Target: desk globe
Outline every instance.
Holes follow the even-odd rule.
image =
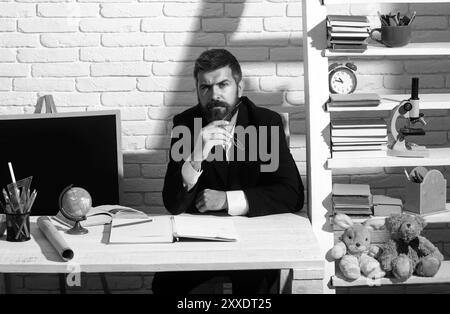
[[[75,226],[67,231],[68,234],[85,234],[89,231],[82,227],[80,223],[81,221],[86,220],[86,215],[92,207],[92,199],[89,193],[85,189],[78,187],[73,187],[73,184],[64,189],[61,193],[59,197],[59,206],[60,210],[64,217],[70,220],[75,222]]]

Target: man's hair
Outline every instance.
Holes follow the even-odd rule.
[[[194,77],[198,82],[198,73],[203,72],[209,72],[228,66],[231,68],[232,73],[233,77],[238,84],[242,78],[242,73],[240,65],[236,58],[228,51],[224,49],[212,49],[204,52],[199,56],[195,62],[194,71]]]

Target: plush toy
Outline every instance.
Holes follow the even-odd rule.
[[[345,229],[340,241],[331,249],[330,256],[335,260],[339,260],[339,267],[342,273],[347,279],[354,280],[359,278],[361,274],[371,279],[376,279],[384,277],[385,273],[381,268],[380,264],[376,258],[379,253],[379,247],[371,244],[371,231],[380,228],[384,225],[384,221],[377,219],[371,219],[367,220],[362,224],[356,223],[348,216],[344,214],[336,214],[334,218],[334,223],[339,226]]]
[[[386,219],[386,226],[392,238],[383,246],[383,252],[379,255],[379,260],[384,270],[402,281],[407,279],[414,274],[425,277],[432,277],[437,273],[444,258],[437,247],[436,247],[427,239],[420,235],[426,224],[425,220],[421,217],[416,215],[402,214],[395,214]]]

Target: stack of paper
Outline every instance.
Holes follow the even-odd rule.
[[[401,199],[390,197],[383,195],[374,195],[373,197],[374,215],[377,216],[389,216],[392,214],[400,214],[402,211],[403,204]]]
[[[371,211],[372,203],[370,189],[369,185],[365,184],[340,184],[336,183],[333,184],[332,193],[333,209],[334,213],[341,213],[349,215],[367,216],[372,215],[372,209]]]
[[[332,51],[343,52],[364,52],[367,48],[367,40],[369,36],[369,29],[370,25],[366,16],[358,16],[336,15],[327,15],[328,41],[328,46]]]
[[[331,138],[332,158],[366,158],[387,157],[387,127],[386,123],[383,119],[377,118],[375,119],[367,119],[349,120],[347,119],[335,120],[331,122]]]

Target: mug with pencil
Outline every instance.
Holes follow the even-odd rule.
[[[376,28],[371,30],[370,35],[372,39],[389,47],[399,47],[407,45],[410,42],[412,34],[411,25],[414,20],[416,16],[416,11],[410,17],[406,15],[401,15],[400,12],[393,14],[389,13],[383,15],[377,12],[381,23],[381,28]],[[376,38],[372,35],[376,32],[381,32],[381,39]]]
[[[13,169],[11,163],[8,163],[12,181],[12,183],[8,184],[6,190],[3,188],[2,192],[4,201],[0,201],[0,206],[1,206],[6,218],[6,223],[7,241],[16,242],[22,242],[30,239],[30,226],[29,217],[32,207],[37,195],[37,191],[35,190],[31,193],[31,186],[32,176],[16,181]]]

